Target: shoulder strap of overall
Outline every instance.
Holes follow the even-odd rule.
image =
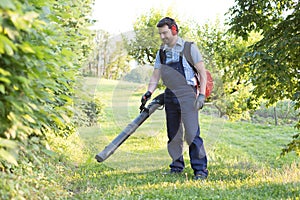
[[[164,52],[162,46],[159,51],[160,60],[161,64],[165,64],[166,57],[165,50]]]
[[[190,42],[186,41],[184,44],[183,54],[185,57],[190,66],[192,67],[195,73],[197,73],[197,70],[195,69],[193,60],[191,54],[191,46],[193,43],[194,42]]]

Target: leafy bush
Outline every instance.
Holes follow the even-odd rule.
[[[104,105],[100,100],[99,98],[95,98],[97,99],[86,101],[82,101],[80,104],[79,109],[76,109],[76,111],[74,117],[74,122],[75,122],[77,126],[86,126],[84,127],[92,126],[96,124],[101,121],[104,117],[104,113],[103,111]]]
[[[0,1],[0,122],[0,168],[1,172],[0,193],[0,199],[47,199],[56,199],[65,196],[68,192],[62,189],[59,183],[64,181],[62,177],[54,176],[61,169],[71,171],[71,169],[65,169],[63,165],[66,161],[58,154],[52,151],[49,145],[57,146],[57,144],[51,143],[51,139],[55,138],[67,141],[75,132],[75,125],[70,119],[73,115],[73,100],[75,85],[79,69],[85,62],[85,56],[89,50],[91,33],[87,28],[90,24],[90,13],[92,0],[77,1],[49,0],[43,1],[39,0],[23,1],[25,0]],[[66,152],[66,145],[59,151]],[[59,161],[52,164],[55,159]]]
[[[74,126],[70,120],[72,113],[72,99],[74,84],[77,76],[77,72],[79,68],[84,61],[83,57],[87,50],[90,35],[87,29],[91,1],[89,0],[74,2],[54,1],[15,1],[1,1],[0,6],[1,19],[0,34],[0,117],[1,124],[0,131],[0,168],[4,169],[9,168],[10,164],[17,165],[17,153],[21,147],[28,148],[28,142],[30,138],[37,138],[39,144],[43,144],[43,140],[47,139],[47,134],[51,133],[60,136],[64,136],[74,132]]]

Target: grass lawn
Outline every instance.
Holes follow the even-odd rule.
[[[295,131],[293,127],[285,126],[274,126],[254,124],[246,122],[228,122],[227,120],[208,115],[200,114],[201,135],[204,139],[205,145],[209,160],[208,167],[210,173],[207,181],[193,181],[193,172],[189,164],[187,146],[184,154],[186,165],[184,173],[177,175],[166,175],[170,161],[166,147],[167,140],[166,133],[164,110],[158,110],[110,157],[104,163],[97,163],[94,156],[101,151],[108,144],[138,115],[140,98],[146,89],[146,84],[136,84],[119,81],[100,80],[90,78],[86,80],[86,85],[94,96],[100,98],[105,105],[105,117],[97,127],[81,127],[78,131],[80,138],[84,145],[86,152],[86,157],[80,161],[71,173],[66,175],[69,182],[66,188],[70,193],[68,199],[195,199],[300,199],[300,169],[299,158],[293,152],[283,157],[279,157],[282,147],[289,142]],[[74,149],[74,157],[79,150],[79,149]],[[160,93],[155,92],[154,97]]]

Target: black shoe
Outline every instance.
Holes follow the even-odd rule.
[[[195,172],[194,180],[203,180],[207,179],[208,173],[206,173],[202,171],[197,171],[199,172]]]
[[[181,169],[171,169],[170,171],[162,173],[164,175],[178,175],[182,173],[184,171]]]
[[[175,168],[171,169],[170,170],[170,174],[179,174],[183,172],[183,169]]]

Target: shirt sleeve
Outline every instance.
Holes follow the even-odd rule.
[[[161,67],[161,62],[160,61],[159,50],[156,55],[155,64],[154,65],[154,69],[160,69]]]
[[[203,61],[202,55],[201,54],[197,46],[195,46],[197,45],[193,43],[191,46],[191,56],[193,60],[193,61],[195,64],[201,61]]]

